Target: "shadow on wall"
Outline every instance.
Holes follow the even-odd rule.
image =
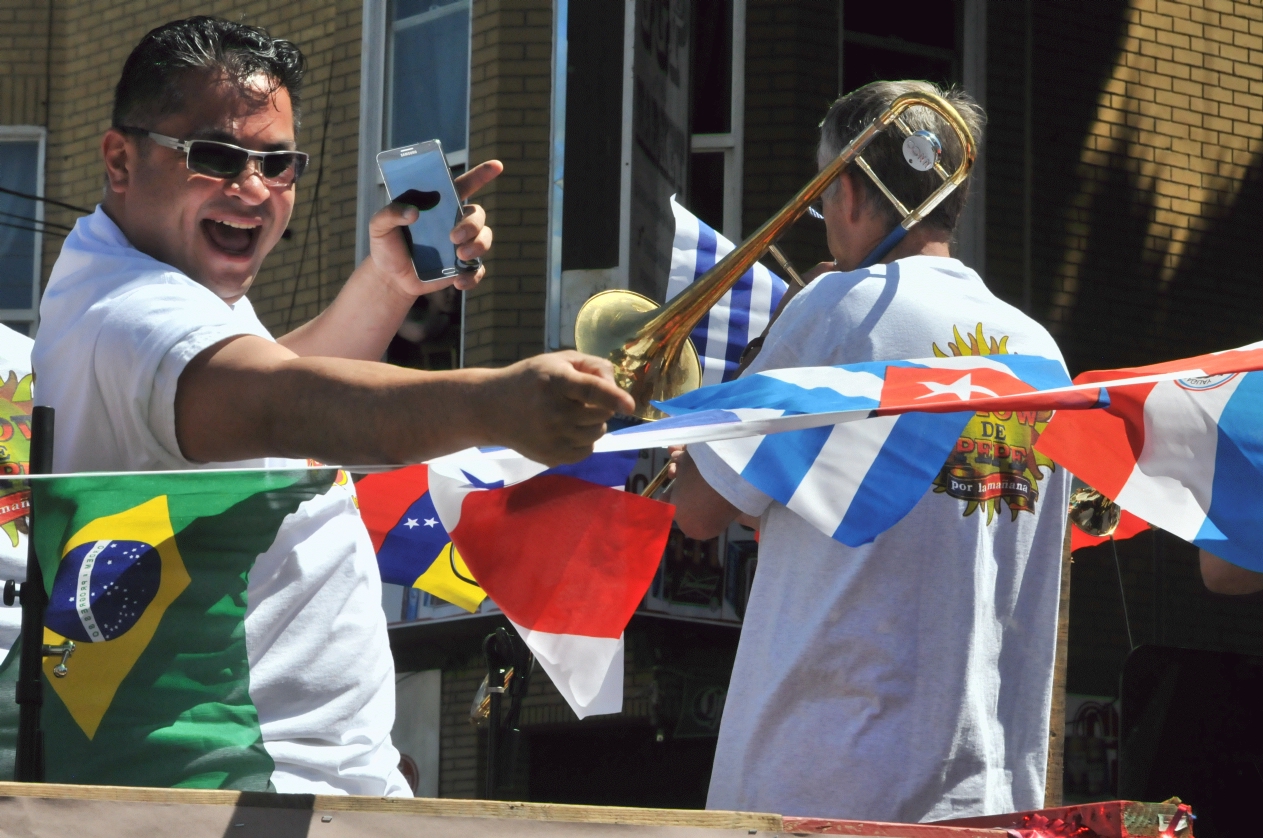
[[[1257,113],[1225,102],[1247,81],[1227,62],[1202,61],[1218,47],[1209,29],[1201,51],[1186,50],[1181,63],[1149,59],[1143,45],[1154,37],[1137,10],[1115,3],[1113,65],[1088,88],[1083,72],[1061,75],[1057,57],[1044,54],[1059,42],[1066,46],[1066,58],[1079,58],[1079,41],[1090,33],[1068,4],[1046,12],[1037,24],[1076,25],[1064,41],[1037,27],[1037,122],[1041,128],[1064,119],[1051,105],[1065,98],[1094,106],[1091,122],[1071,136],[1054,129],[1055,143],[1040,146],[1035,194],[1040,237],[1036,257],[1041,286],[1035,309],[1059,339],[1072,370],[1144,364],[1244,344],[1263,337],[1259,267],[1252,238],[1263,225],[1263,193],[1259,170],[1263,150]],[[1193,73],[1188,65],[1206,64]]]

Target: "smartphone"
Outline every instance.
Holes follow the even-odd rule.
[[[418,278],[424,282],[433,282],[452,276],[471,265],[457,258],[455,245],[451,243],[449,234],[462,215],[462,206],[456,192],[440,141],[438,139],[381,152],[377,156],[377,162],[391,200],[415,206],[419,212],[418,220],[404,228],[404,234]]]

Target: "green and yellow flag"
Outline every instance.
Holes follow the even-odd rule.
[[[67,477],[33,482],[37,551],[49,596],[44,643],[55,644],[72,639],[77,646],[64,677],[53,676],[54,658],[46,659],[43,722],[48,782],[267,790],[274,764],[263,746],[257,712],[251,700],[244,624],[248,575],[257,557],[271,547],[282,521],[305,501],[328,491],[339,474],[328,470],[205,472]]]

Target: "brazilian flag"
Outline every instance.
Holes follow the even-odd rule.
[[[269,549],[283,520],[304,502],[326,492],[346,475],[331,469],[324,470],[205,472],[65,477],[32,482],[36,521],[35,544],[49,597],[44,642],[55,645],[71,639],[77,646],[64,677],[54,677],[55,658],[46,659],[43,722],[48,782],[267,790],[274,765],[263,745],[257,712],[250,698],[245,629],[248,576],[257,556]]]

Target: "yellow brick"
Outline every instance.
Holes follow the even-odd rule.
[[[1156,30],[1170,31],[1173,27],[1173,19],[1170,15],[1164,14],[1159,14],[1147,11],[1141,11],[1139,15],[1139,21],[1143,26]]]

